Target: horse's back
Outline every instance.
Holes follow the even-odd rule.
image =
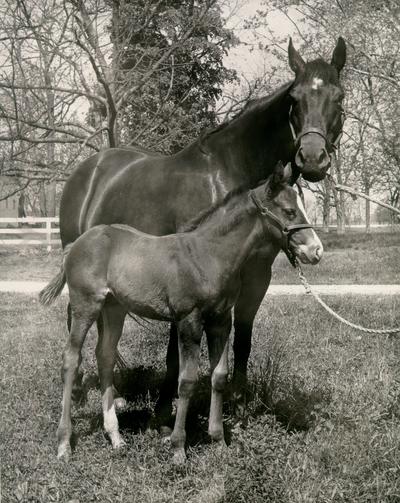
[[[153,159],[160,161],[162,156],[132,147],[123,147],[107,149],[96,154],[84,161],[75,169],[66,182],[62,196],[60,208],[60,229],[63,246],[74,241],[83,232],[89,228],[88,221],[88,215],[97,207],[111,187],[119,180],[126,186],[125,176],[131,171],[133,167],[144,163],[151,164]],[[116,193],[117,197],[121,198],[125,195]],[[105,221],[99,223],[113,223]]]

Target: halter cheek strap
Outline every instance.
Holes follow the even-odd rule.
[[[272,212],[268,208],[263,205],[257,196],[254,190],[250,190],[249,194],[250,198],[260,212],[261,216],[266,217],[273,222],[280,231],[282,235],[281,247],[287,256],[291,264],[295,267],[295,258],[289,246],[290,236],[295,232],[302,229],[313,228],[313,226],[308,223],[287,225]],[[268,219],[267,224],[269,229]]]

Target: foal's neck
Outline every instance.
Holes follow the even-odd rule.
[[[246,261],[252,251],[263,242],[268,240],[259,213],[259,211],[249,197],[248,192],[236,197],[220,208],[202,225],[196,231],[199,241],[207,254],[211,254],[217,258],[221,259],[224,266],[232,274],[241,268],[242,264]]]

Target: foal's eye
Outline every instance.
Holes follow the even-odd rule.
[[[296,211],[293,209],[285,209],[284,212],[285,216],[290,220],[293,220],[296,216]]]

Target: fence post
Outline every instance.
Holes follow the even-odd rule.
[[[47,248],[47,252],[50,252],[51,250],[51,222],[52,221],[48,220],[46,222],[46,234]]]

